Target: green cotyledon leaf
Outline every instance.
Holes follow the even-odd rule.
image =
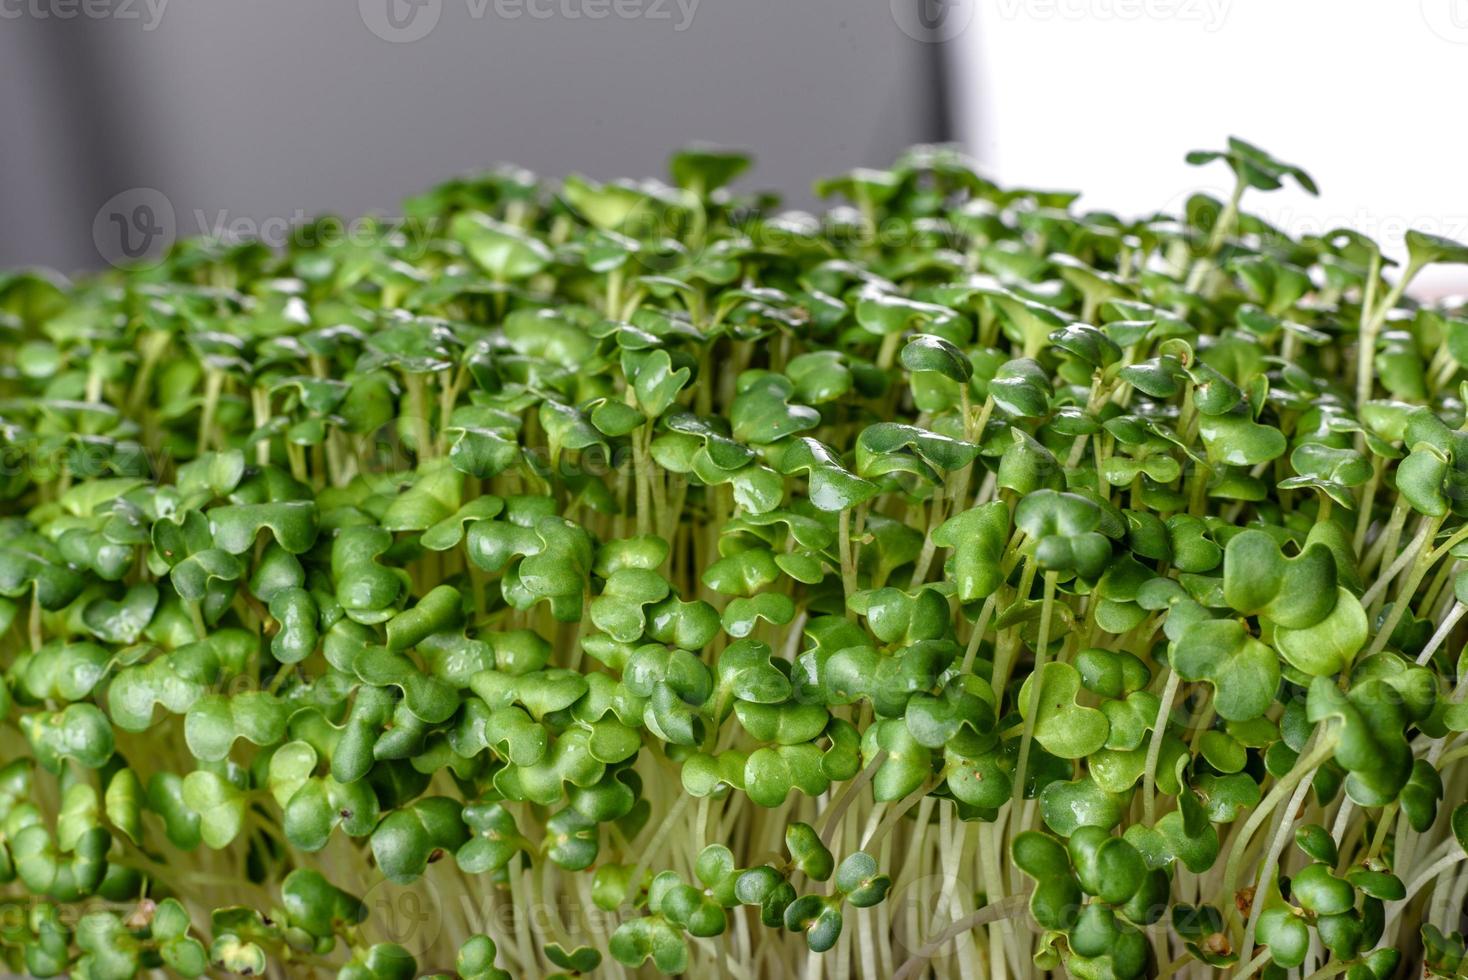
[[[1255,422],[1240,414],[1206,415],[1200,418],[1199,432],[1211,463],[1235,466],[1253,466],[1275,459],[1284,454],[1288,445],[1285,436],[1276,428]]]
[[[808,481],[808,499],[818,510],[829,511],[844,510],[869,499],[879,491],[876,485],[850,472],[827,446],[811,438],[796,438],[781,454],[778,466],[783,473],[805,473]]]
[[[955,582],[959,599],[966,602],[989,597],[1004,580],[1002,564],[1009,531],[1009,510],[1001,501],[995,501],[954,515],[931,533],[933,544],[953,550],[948,566]]]
[[[261,746],[273,745],[284,737],[289,710],[286,704],[268,691],[243,692],[231,698],[220,694],[210,694],[194,702],[188,711],[185,727],[186,739],[191,752],[203,761],[217,761],[225,759],[235,741],[242,738]]]
[[[885,470],[882,462],[907,451],[935,471],[951,471],[967,465],[977,457],[980,447],[975,444],[899,423],[884,422],[868,426],[857,438],[857,471],[868,478]]]
[[[900,358],[903,367],[912,372],[931,372],[960,384],[966,384],[973,375],[973,365],[959,348],[941,337],[929,334],[917,334],[910,338],[901,351]]]
[[[395,811],[383,819],[372,833],[370,842],[372,853],[383,873],[390,880],[400,884],[409,882],[420,876],[437,851],[455,851],[468,840],[468,831],[464,823],[461,805],[445,797],[426,797],[405,808]]]
[[[494,220],[485,214],[466,213],[457,215],[450,228],[450,234],[463,244],[470,256],[490,275],[501,280],[524,279],[539,271],[551,260],[551,252],[546,245],[522,230]]]
[[[1103,519],[1102,510],[1092,501],[1078,494],[1042,489],[1026,495],[1015,509],[1015,524],[1034,541],[1036,555],[1042,567],[1048,570],[1073,571],[1086,577],[1094,577],[1102,572],[1111,555],[1111,544],[1100,530]]]
[[[511,980],[511,974],[494,966],[498,951],[496,943],[488,935],[476,934],[464,942],[456,955],[454,967],[459,976],[465,980]],[[551,948],[560,949],[557,944],[546,948],[547,957],[561,965],[551,953]],[[600,954],[597,954],[595,964],[589,964],[588,969],[600,964]],[[579,957],[574,963],[587,964],[589,960]],[[580,954],[583,947],[574,951]]]
[[[190,773],[183,778],[181,786],[182,802],[197,816],[199,836],[207,846],[218,849],[226,846],[237,837],[243,828],[247,802],[246,792],[240,785],[244,778],[236,772],[227,770],[222,776],[219,772],[201,769]]]
[[[1247,628],[1237,620],[1204,620],[1189,626],[1171,649],[1172,666],[1184,680],[1208,681],[1214,688],[1216,709],[1221,717],[1233,721],[1244,721],[1259,717],[1274,701],[1280,680],[1279,660],[1273,650],[1249,634]]]
[[[241,554],[253,545],[259,531],[268,527],[279,545],[292,554],[303,553],[314,543],[317,531],[317,511],[313,501],[281,501],[271,503],[243,504],[212,508],[207,514],[215,544],[230,554]]]
[[[1312,626],[1299,629],[1277,626],[1274,632],[1274,645],[1290,664],[1304,673],[1312,676],[1333,675],[1348,667],[1368,638],[1367,615],[1355,595],[1343,587],[1338,587],[1335,608],[1323,619]]]
[[[741,379],[738,396],[731,407],[730,418],[734,438],[742,442],[770,443],[812,428],[819,424],[820,416],[814,409],[789,402],[794,393],[793,383],[779,374],[748,374]]]
[[[1038,705],[1034,721],[1034,736],[1047,751],[1062,758],[1083,758],[1098,750],[1106,743],[1110,730],[1110,725],[1105,714],[1098,710],[1077,704],[1075,699],[1081,688],[1081,678],[1075,668],[1068,664],[1053,662],[1046,664],[1037,679],[1026,679],[1026,685],[1039,683],[1037,698],[1026,687],[1021,689],[1017,704],[1026,712],[1031,704]]]
[[[30,745],[37,761],[48,770],[58,773],[66,760],[73,760],[84,768],[98,769],[114,754],[115,734],[105,715],[93,704],[76,702],[59,711],[28,714],[20,719],[20,726]]]
[[[1353,685],[1350,691],[1343,693],[1329,678],[1317,677],[1311,683],[1306,706],[1309,720],[1317,723],[1333,718],[1339,725],[1339,739],[1334,754],[1335,761],[1348,772],[1345,792],[1361,805],[1380,805],[1395,798],[1412,776],[1412,756],[1407,742],[1401,698],[1393,695],[1386,680],[1368,679]]]
[[[1295,558],[1285,558],[1277,541],[1262,531],[1246,530],[1229,539],[1224,558],[1224,597],[1232,608],[1246,615],[1262,615],[1279,625],[1291,629],[1302,629],[1316,625],[1330,615],[1337,601],[1335,560],[1328,548],[1320,544],[1311,545]]]

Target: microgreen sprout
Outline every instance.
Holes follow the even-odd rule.
[[[1401,271],[1357,231],[1294,238],[1249,212],[1258,194],[1314,180],[1253,145],[1236,140],[1187,160],[1233,171],[1232,196],[1136,221],[1081,208],[1074,194],[997,187],[949,148],[917,148],[886,170],[857,170],[817,185],[837,202],[818,220],[730,188],[750,159],[708,146],[673,156],[669,182],[542,181],[511,168],[451,181],[409,201],[402,223],[369,222],[351,237],[305,234],[288,247],[185,240],[156,265],[70,281],[35,271],[0,275],[0,894],[0,958],[7,973],[114,980],[154,974],[406,979],[610,976],[1111,978],[1464,976],[1468,876],[1468,630],[1468,307],[1413,302],[1407,288],[1429,263],[1468,261],[1468,247],[1414,231]]]

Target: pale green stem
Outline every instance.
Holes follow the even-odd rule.
[[[1275,785],[1259,806],[1255,808],[1236,838],[1227,859],[1220,897],[1227,907],[1230,920],[1237,926],[1237,913],[1233,903],[1243,859],[1249,842],[1263,823],[1301,780],[1311,777],[1317,768],[1333,756],[1338,738],[1334,731],[1324,735],[1310,752],[1300,757],[1292,768]]]
[[[1037,641],[1028,709],[1024,724],[1013,786],[1013,807],[1017,807],[1023,798],[1023,790],[1036,720],[1040,708],[1041,676],[1046,660],[1051,616],[1058,576],[1058,572],[1046,571],[1044,575],[1043,597],[1039,633]]]
[[[1415,662],[1420,666],[1426,665],[1468,609],[1462,603],[1455,601],[1452,608],[1444,618],[1441,623]]]
[[[1408,286],[1422,268],[1420,263],[1409,261],[1402,274],[1368,318],[1363,306],[1363,325],[1361,335],[1358,339],[1357,390],[1357,409],[1370,400],[1373,391],[1375,343],[1380,329],[1391,310],[1395,308]]]
[[[1160,753],[1168,718],[1171,712],[1181,678],[1175,671],[1169,670],[1169,675],[1162,693],[1160,703],[1148,749],[1143,777],[1143,804],[1145,823],[1150,826],[1154,824],[1156,770],[1160,757]]]
[[[1302,781],[1280,815],[1278,829],[1273,838],[1260,869],[1255,888],[1256,900],[1252,903],[1245,931],[1244,943],[1241,949],[1241,955],[1248,956],[1253,950],[1256,925],[1265,903],[1257,897],[1263,895],[1278,867],[1280,857],[1294,830],[1294,817],[1311,786],[1310,782]]]
[[[1406,886],[1406,895],[1399,903],[1393,903],[1393,909],[1388,918],[1388,926],[1400,913],[1401,909],[1405,907],[1421,889],[1443,872],[1468,858],[1468,853],[1459,848],[1456,852],[1445,855],[1427,867]]]
[[[1026,907],[1026,896],[1016,895],[987,906],[951,924],[931,940],[926,943],[901,965],[893,975],[893,980],[906,980],[917,977],[926,964],[942,947],[956,938],[986,923],[1008,918],[1023,913]]]
[[[1272,957],[1271,951],[1266,948],[1247,963],[1242,966],[1232,975],[1231,980],[1247,980],[1260,970]]]

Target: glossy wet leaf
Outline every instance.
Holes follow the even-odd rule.
[[[1035,718],[1034,736],[1046,750],[1062,758],[1083,758],[1100,749],[1106,742],[1110,729],[1106,716],[1100,711],[1077,704],[1075,698],[1081,687],[1080,674],[1068,664],[1053,662],[1045,665],[1037,680],[1027,682],[1040,684],[1038,692],[1030,696],[1022,690],[1018,701],[1023,709],[1034,703],[1039,708]]]

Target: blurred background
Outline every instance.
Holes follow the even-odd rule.
[[[884,166],[911,143],[955,139],[1002,181],[1085,190],[1083,205],[1135,215],[1179,207],[1194,189],[1226,196],[1227,173],[1186,167],[1182,154],[1238,135],[1312,171],[1322,188],[1319,199],[1292,192],[1251,198],[1251,208],[1295,234],[1347,224],[1398,248],[1408,226],[1468,240],[1468,130],[1450,107],[1468,86],[1468,0],[866,0],[352,0],[187,4],[162,0],[0,0],[0,266],[44,265],[70,272],[143,255],[182,234],[249,234],[280,244],[293,224],[319,213],[392,215],[400,198],[459,172],[511,161],[547,175],[660,176],[669,150],[699,139],[753,150],[759,162],[743,187],[779,190],[792,206],[811,207],[810,180],[855,166]],[[1422,292],[1461,291],[1464,283],[1448,268],[1420,281]]]

